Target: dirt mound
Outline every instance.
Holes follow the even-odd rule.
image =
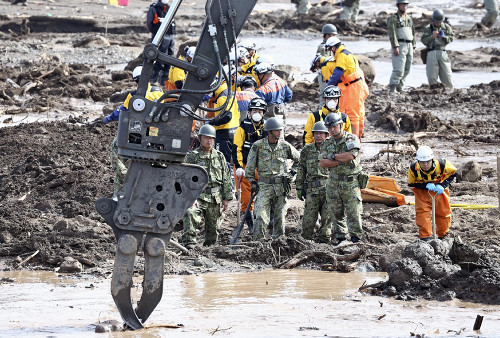
[[[406,246],[400,254],[399,259],[393,261],[387,266],[390,255],[385,255],[383,260],[390,279],[386,282],[361,288],[361,290],[376,294],[380,293],[395,297],[401,300],[414,300],[418,298],[445,300],[457,298],[461,300],[493,304],[500,304],[500,266],[497,261],[492,260],[486,252],[479,250],[473,245],[463,243],[459,240],[448,239],[426,242],[418,241]]]

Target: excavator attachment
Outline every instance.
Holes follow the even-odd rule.
[[[95,202],[97,211],[113,229],[117,242],[111,288],[112,295],[119,312],[128,327],[134,330],[141,328],[161,300],[163,289],[164,257],[174,226],[195,201],[207,184],[208,176],[205,170],[199,166],[182,163],[189,149],[191,129],[193,119],[208,121],[194,112],[199,108],[209,111],[215,111],[200,106],[203,97],[216,89],[224,77],[231,89],[231,78],[222,72],[222,61],[229,58],[229,53],[257,0],[208,0],[205,7],[206,17],[192,62],[185,62],[160,52],[158,48],[182,1],[174,0],[157,34],[144,50],[144,64],[136,93],[129,102],[129,109],[120,113],[117,139],[118,155],[131,161],[122,189],[117,193],[117,200],[102,197]],[[146,96],[154,62],[160,62],[186,70],[187,75],[183,88],[166,92],[157,102],[149,101]],[[136,255],[139,250],[143,250],[145,259],[143,292],[136,308],[131,295],[132,279]],[[224,105],[216,119],[226,115]],[[162,101],[174,98],[168,102]]]

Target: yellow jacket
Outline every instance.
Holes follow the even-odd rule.
[[[262,122],[256,126],[249,118],[245,118],[237,129],[234,136],[234,144],[232,152],[233,161],[236,168],[245,167],[248,156],[250,150],[252,146],[257,140],[261,139],[267,135],[267,132],[264,131],[264,123]]]
[[[412,162],[408,170],[408,182],[409,186],[424,189],[427,183],[433,183],[442,185],[444,189],[449,185],[454,178],[457,170],[448,160],[442,159],[434,158],[433,168],[429,172],[425,172],[421,169],[420,164],[416,161]]]
[[[316,112],[310,113],[304,130],[303,139],[303,144],[309,144],[314,142],[313,137],[312,131],[313,127],[316,122],[323,121],[330,112],[324,105],[321,110]],[[343,122],[343,130],[352,133],[351,123],[349,118],[346,113],[342,113],[338,110],[331,113],[337,113],[342,115]]]
[[[163,90],[159,87],[156,86],[152,87],[151,84],[148,84],[148,88],[145,97],[147,99],[155,102],[164,94]],[[131,93],[129,93],[124,102],[123,105],[127,110],[128,108],[130,99],[131,99],[134,94],[135,96],[135,92]]]
[[[214,126],[216,130],[231,129],[239,127],[240,114],[238,110],[237,100],[234,95],[229,98],[229,102],[225,109],[230,111],[230,113],[220,120],[210,122],[210,124]],[[210,100],[208,106],[211,108],[217,108],[223,106],[228,99],[228,87],[226,82],[223,82],[220,86],[215,92],[214,95]],[[206,115],[209,117],[214,117],[220,114],[221,110],[217,112],[210,112]]]
[[[251,75],[251,74],[253,70],[253,65],[254,67],[258,58],[258,54],[255,52],[253,56],[250,58],[249,62],[241,66],[241,71],[242,69],[243,74],[247,75]]]
[[[354,55],[349,52],[348,54],[346,53],[342,53],[342,52],[345,48],[345,46],[341,45],[337,50],[335,53],[336,67],[340,67],[344,70],[343,74],[344,76],[348,76],[356,72],[356,70],[358,66],[358,62]]]
[[[320,63],[321,71],[324,81],[327,82],[333,73],[334,70],[336,66],[336,63],[334,59],[330,57],[324,57],[320,58]]]
[[[169,73],[168,80],[174,89],[175,88],[180,89],[186,78],[186,73],[183,69],[172,67],[170,67]],[[184,58],[181,56],[179,56],[179,59],[184,61]]]

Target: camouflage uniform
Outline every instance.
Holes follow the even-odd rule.
[[[110,153],[110,157],[112,169],[115,173],[114,178],[114,192],[113,197],[117,197],[118,191],[122,188],[128,169],[130,165],[130,160],[126,160],[118,156],[117,138],[116,138],[111,142]]]
[[[336,140],[332,137],[327,138],[323,143],[320,149],[319,159],[331,159],[332,155],[348,152],[354,156],[354,160],[347,162],[340,162],[339,166],[328,168],[330,172],[326,191],[327,199],[331,212],[332,221],[335,226],[335,235],[337,239],[345,238],[347,232],[361,239],[362,231],[361,219],[362,205],[361,193],[358,182],[357,175],[361,170],[360,161],[360,142],[357,136],[347,132],[343,132],[342,138]],[[340,220],[346,217],[347,223],[347,227],[336,220]]]
[[[267,138],[256,141],[253,145],[248,156],[247,165],[245,169],[246,177],[249,181],[255,181],[255,170],[256,168],[259,176],[259,192],[256,198],[254,209],[256,220],[254,224],[254,240],[259,240],[265,237],[265,232],[266,226],[270,221],[270,213],[271,205],[274,205],[274,214],[273,237],[277,237],[284,234],[284,221],[286,210],[286,185],[291,183],[291,179],[288,174],[287,159],[293,160],[294,164],[293,169],[298,164],[300,154],[291,144],[286,141],[280,139],[276,144],[270,144]]]
[[[362,0],[344,0],[343,2],[342,11],[340,14],[339,19],[351,20],[354,24],[357,20],[357,18],[359,13],[360,1]]]
[[[453,88],[451,77],[452,75],[451,63],[448,55],[445,49],[447,45],[453,41],[454,37],[453,31],[450,25],[443,22],[440,27],[436,27],[434,24],[426,25],[421,39],[422,43],[428,48],[426,67],[426,72],[429,84],[430,86],[438,84],[438,78],[441,80],[442,84],[449,88]],[[433,37],[432,35],[435,30],[439,31],[443,31],[444,37]]]
[[[208,154],[200,147],[187,155],[185,163],[195,164],[204,168],[207,172],[209,177],[207,186],[197,199],[197,206],[194,205],[187,210],[183,220],[184,229],[183,230],[182,241],[184,245],[192,244],[196,244],[196,229],[201,222],[203,215],[205,222],[205,238],[204,245],[207,246],[217,243],[221,219],[221,202],[224,200],[232,200],[232,187],[231,178],[225,157],[220,151],[213,149]]]
[[[387,25],[388,34],[391,45],[392,73],[390,79],[389,85],[393,87],[398,91],[402,91],[406,78],[410,71],[413,59],[413,52],[416,45],[415,28],[411,17],[407,13],[403,16],[398,12],[389,17]],[[399,50],[399,55],[394,55],[394,50],[397,46]]]
[[[318,218],[318,212],[321,216],[321,226],[318,232],[318,240],[324,243],[328,243],[331,237],[332,225],[328,211],[329,207],[326,202],[326,186],[328,178],[328,170],[319,166],[318,156],[319,154],[319,148],[314,142],[305,146],[301,152],[300,159],[297,171],[297,177],[295,182],[297,190],[301,190],[306,192],[302,231],[303,238],[311,240],[313,238],[315,225]]]

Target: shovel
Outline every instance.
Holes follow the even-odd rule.
[[[245,220],[250,210],[251,205],[253,201],[259,190],[258,184],[254,192],[253,188],[251,191],[251,194],[247,207],[243,216],[243,219],[239,222],[237,226],[234,230],[232,235],[232,239],[230,241],[230,245],[234,245],[234,244],[238,243],[240,234],[243,228]]]
[[[237,222],[238,226],[240,224],[241,216],[241,183],[243,178],[242,176],[238,178],[237,179],[238,186],[237,189]]]
[[[432,206],[431,217],[432,229],[433,233],[432,238],[435,239],[437,238],[436,233],[436,229],[435,210],[435,200],[436,194],[432,194],[429,190],[428,192],[432,199]]]

